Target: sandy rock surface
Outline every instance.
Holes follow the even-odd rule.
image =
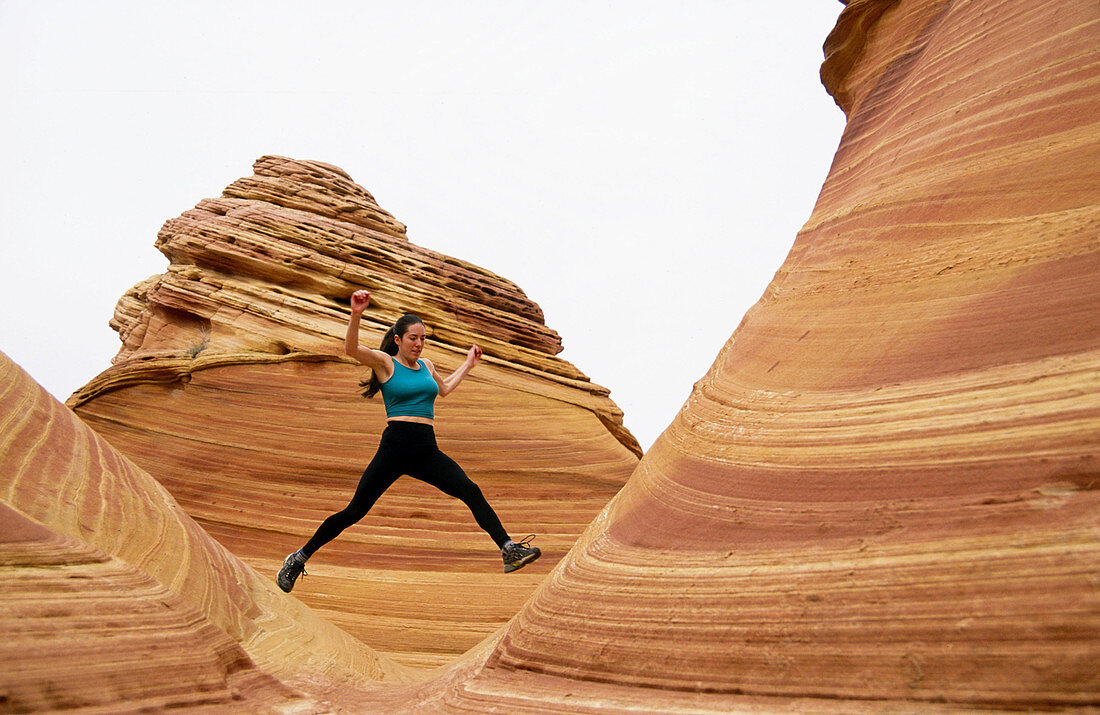
[[[354,699],[372,681],[405,682],[419,676],[375,652],[277,589],[266,574],[259,574],[205,533],[160,484],[62,406],[5,355],[0,353],[0,614],[4,636],[0,642],[0,712],[30,712],[92,707],[107,712],[178,708],[230,708],[316,712],[334,709],[331,698]]]
[[[70,399],[78,421],[9,361],[0,362],[0,620],[11,634],[4,662],[25,656],[26,667],[0,669],[0,707],[149,706],[225,707],[383,712],[942,712],[1100,707],[1100,237],[1100,7],[1092,0],[851,0],[826,43],[822,79],[847,116],[847,127],[817,204],[763,298],[748,313],[667,429],[642,460],[606,392],[556,356],[560,341],[520,289],[499,276],[410,244],[401,225],[338,168],[266,156],[249,177],[166,224],[158,241],[173,265],[124,296],[113,320],[124,343],[115,365]],[[349,390],[364,371],[339,355],[349,294],[361,286],[376,292],[364,332],[376,336],[404,309],[420,311],[436,333],[430,356],[451,370],[474,341],[488,356],[462,389],[440,405],[440,442],[472,473],[515,533],[538,531],[547,557],[508,579],[463,507],[408,479],[362,522],[310,562],[311,575],[288,598],[270,582],[279,560],[345,500],[381,430],[381,409]]]
[[[324,518],[347,505],[386,425],[381,397],[362,399],[358,381],[370,371],[342,354],[351,292],[370,289],[372,301],[362,320],[360,344],[377,348],[383,332],[406,310],[420,315],[432,330],[425,354],[445,374],[458,367],[473,342],[481,346],[485,357],[455,393],[436,402],[438,443],[477,482],[515,539],[534,532],[545,557],[527,569],[504,577],[499,552],[462,503],[406,476],[384,495],[366,518],[316,555],[293,594],[332,622],[399,661],[416,666],[437,666],[468,650],[507,622],[634,469],[639,450],[606,391],[559,357],[560,340],[519,287],[483,269],[410,243],[402,226],[340,169],[321,163],[266,156],[255,163],[255,173],[165,224],[156,243],[172,262],[167,272],[140,283],[120,299],[112,324],[124,342],[113,366],[69,399],[80,417],[161,482],[210,535],[257,569],[273,576],[288,553],[303,545]]]
[[[1095,706],[1100,700],[1100,332],[1100,8],[1093,2],[856,0],[848,4],[827,43],[822,75],[849,121],[815,209],[761,301],[750,311],[631,479],[480,662],[414,690],[425,707],[494,705],[509,709],[651,703],[654,709],[825,711]]]

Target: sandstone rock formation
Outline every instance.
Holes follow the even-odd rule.
[[[446,373],[459,365],[471,343],[482,345],[485,358],[460,389],[437,404],[439,442],[477,481],[516,539],[534,531],[546,556],[530,568],[504,579],[499,554],[462,504],[411,478],[398,481],[364,520],[316,555],[295,595],[351,634],[407,664],[434,665],[450,661],[504,624],[629,476],[640,452],[607,392],[559,357],[560,338],[544,324],[541,310],[515,285],[483,269],[409,243],[402,226],[339,168],[316,162],[264,157],[256,162],[254,174],[163,225],[156,245],[172,262],[167,272],[138,284],[120,300],[112,324],[124,342],[113,366],[68,401],[81,418],[167,487],[183,508],[223,545],[261,571],[273,576],[285,555],[303,544],[324,517],[347,504],[385,426],[382,399],[362,400],[357,381],[370,371],[342,355],[350,293],[364,287],[372,291],[372,305],[364,316],[361,343],[377,347],[382,332],[404,311],[421,314],[433,332],[428,354]]]
[[[1100,7],[1087,0],[853,0],[827,42],[823,77],[849,121],[816,207],[778,274],[623,489],[495,643],[435,680],[401,692],[424,708],[584,711],[598,706],[714,710],[823,711],[1065,707],[1100,704],[1100,235]]]
[[[207,535],[154,479],[111,447],[0,352],[0,618],[4,636],[0,641],[0,712],[23,712],[86,708],[112,712],[187,708],[322,711],[359,692],[371,681],[399,682],[411,679],[411,672],[385,659],[277,590],[268,576],[252,570]]]
[[[156,627],[195,651],[182,667],[189,681],[210,689],[212,708],[234,696],[251,709],[324,706],[384,712],[806,711],[811,712],[1064,709],[1100,703],[1100,241],[1100,10],[1092,0],[852,0],[828,40],[821,74],[849,121],[819,201],[780,271],[632,476],[510,622],[457,660],[424,679],[345,639],[229,555],[240,552],[270,573],[276,557],[328,507],[326,492],[353,478],[361,455],[348,443],[375,439],[367,419],[335,432],[359,404],[340,387],[360,372],[330,353],[350,287],[386,285],[385,275],[330,270],[322,245],[347,255],[339,231],[372,233],[372,261],[423,275],[457,274],[419,296],[442,327],[441,363],[480,333],[470,324],[514,321],[511,339],[488,345],[489,368],[441,423],[470,462],[478,458],[462,427],[488,406],[516,406],[512,420],[479,424],[527,466],[541,447],[568,461],[571,438],[590,456],[552,476],[545,497],[575,488],[581,508],[561,521],[559,544],[591,504],[601,470],[611,492],[630,455],[605,396],[550,356],[556,338],[537,323],[456,309],[462,320],[446,321],[446,296],[494,285],[490,306],[517,293],[455,261],[434,264],[400,238],[400,225],[346,187],[332,168],[295,162],[325,187],[296,190],[258,169],[254,199],[221,198],[165,228],[173,269],[121,301],[117,321],[126,346],[118,364],[72,400],[79,414],[163,480],[228,551],[204,536],[146,474],[42,396],[19,372],[0,362],[4,576],[3,623],[23,625],[22,613],[79,625],[63,587],[86,593],[98,609],[157,615]],[[409,607],[413,599],[447,591],[464,601],[449,628],[462,628],[484,599],[476,534],[430,494],[405,493],[355,535],[330,563],[316,566],[317,610],[339,622],[356,609],[390,616],[363,640],[422,664],[431,658],[394,642],[394,631],[449,633]],[[443,513],[456,545],[436,567],[455,570],[422,584],[386,555],[414,540],[418,518],[432,544]],[[7,676],[28,702],[60,705],[65,694],[39,675],[54,643],[42,643],[36,667]],[[196,704],[195,688],[177,689],[150,664],[148,692],[110,691],[125,703]],[[111,703],[110,696],[78,684],[73,691],[88,704]],[[511,518],[550,509],[534,502],[509,506]],[[298,254],[288,248],[317,234],[332,238]],[[535,414],[556,425],[553,440],[532,423]],[[155,541],[127,537],[135,529],[164,535]],[[384,301],[380,327],[401,307]],[[92,671],[67,661],[85,684]],[[183,646],[149,658],[178,658]],[[326,629],[314,642],[300,629]],[[413,545],[408,562],[428,557]]]

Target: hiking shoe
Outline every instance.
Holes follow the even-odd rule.
[[[281,590],[287,593],[291,592],[298,577],[308,575],[305,571],[305,562],[298,559],[297,556],[298,552],[294,552],[287,557],[277,575],[276,581]]]
[[[504,572],[507,573],[517,570],[539,558],[541,551],[537,547],[533,547],[529,545],[535,535],[529,535],[520,541],[507,544],[502,550],[502,555],[504,566]]]

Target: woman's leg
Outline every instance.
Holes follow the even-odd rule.
[[[450,496],[460,499],[472,512],[478,525],[492,538],[500,549],[511,540],[496,514],[485,498],[479,487],[470,479],[456,462],[441,451],[436,448],[422,460],[418,460],[417,467],[408,473],[412,476],[433,486]]]
[[[304,568],[307,560],[321,547],[337,537],[344,530],[364,517],[377,500],[404,471],[403,462],[408,460],[409,442],[399,430],[392,430],[388,427],[383,433],[376,454],[362,475],[354,495],[347,507],[325,519],[305,546],[288,556],[276,576],[276,582],[281,589],[288,593],[292,590],[298,577],[305,573]]]
[[[399,456],[395,447],[384,435],[378,451],[362,475],[356,490],[348,506],[325,519],[312,537],[300,551],[307,560],[321,547],[337,537],[342,531],[356,523],[364,517],[377,500],[402,474]]]

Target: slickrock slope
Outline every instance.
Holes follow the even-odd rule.
[[[342,355],[350,293],[364,287],[373,292],[360,342],[376,347],[383,331],[407,310],[422,315],[433,334],[427,353],[445,373],[458,367],[472,342],[484,348],[484,359],[454,394],[437,403],[439,444],[477,481],[515,539],[534,531],[545,557],[528,569],[505,577],[496,547],[461,503],[409,478],[399,480],[362,522],[317,554],[293,593],[335,624],[402,662],[419,666],[447,663],[505,624],[632,472],[641,452],[606,391],[557,356],[560,338],[544,325],[542,312],[517,286],[476,266],[419,247],[406,240],[403,227],[340,169],[318,162],[265,157],[255,163],[255,173],[165,224],[156,245],[172,262],[167,272],[138,284],[120,300],[112,323],[124,343],[114,365],[68,401],[81,418],[162,483],[208,533],[259,571],[273,577],[285,554],[302,545],[325,516],[346,506],[385,426],[381,397],[368,401],[359,396],[358,381],[370,372]]]
[[[282,594],[265,575],[258,574],[208,537],[159,484],[87,427],[0,352],[0,663],[0,711],[21,712],[100,707],[104,711],[192,708],[313,712],[330,710],[374,680],[403,681],[412,676]]]
[[[1100,7],[1093,0],[857,0],[848,4],[826,45],[825,82],[848,116],[846,130],[816,207],[779,272],[624,488],[496,642],[436,680],[401,693],[424,710],[583,711],[608,708],[809,711],[1053,708],[1100,704],[1100,178]]]
[[[807,712],[1008,710],[1100,707],[1100,122],[1100,9],[1093,0],[854,0],[827,41],[822,76],[849,121],[818,203],[775,279],[626,484],[506,627],[427,680],[396,684],[406,673],[327,628],[201,533],[151,479],[2,363],[4,569],[5,624],[75,618],[58,595],[63,583],[110,611],[107,595],[125,588],[121,612],[157,615],[157,633],[194,647],[181,669],[192,682],[208,684],[214,706],[240,696],[243,709],[336,703],[376,712],[803,711]],[[119,363],[72,400],[79,413],[156,474],[220,541],[270,571],[354,479],[381,421],[342,387],[362,372],[331,354],[352,287],[376,288],[382,326],[411,299],[397,274],[439,281],[416,297],[443,340],[433,350],[448,369],[475,336],[491,356],[476,383],[443,403],[442,439],[494,489],[520,477],[524,489],[496,499],[508,523],[550,518],[552,497],[572,485],[577,508],[546,541],[562,546],[595,500],[601,472],[610,492],[634,457],[605,396],[551,355],[557,342],[507,283],[406,244],[399,224],[322,165],[270,160],[250,179],[166,226],[162,242],[174,266],[121,301],[116,322],[126,344]],[[472,640],[492,625],[501,591],[466,515],[411,483],[313,569],[302,594],[338,623],[360,610],[360,636],[414,662],[432,662],[425,638],[466,631]],[[116,690],[122,703],[194,703],[195,692],[151,671],[146,692]],[[8,675],[27,702],[62,705],[51,682]],[[74,696],[91,705],[111,701],[85,685],[93,672],[74,663]],[[483,341],[480,325],[501,325],[508,339]],[[457,638],[436,649],[439,660],[459,646]],[[38,663],[62,649],[42,642]],[[316,691],[301,673],[320,670]],[[285,170],[314,177],[284,183]],[[432,559],[420,578],[410,563]],[[534,461],[554,467],[535,479]]]

